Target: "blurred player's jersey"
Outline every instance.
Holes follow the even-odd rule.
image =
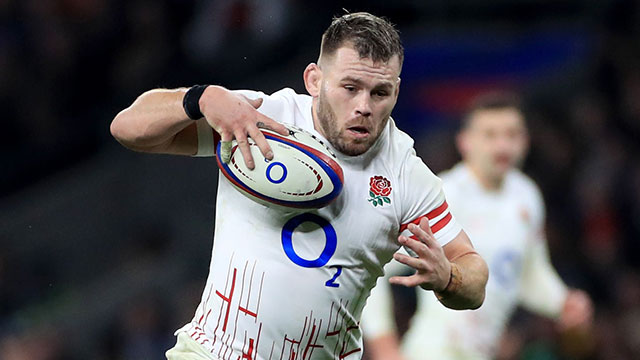
[[[417,309],[402,343],[402,351],[409,360],[442,359],[493,359],[501,335],[511,315],[519,303],[537,313],[551,317],[559,315],[566,297],[566,288],[550,265],[545,238],[543,234],[544,212],[543,201],[536,185],[520,171],[514,169],[508,173],[501,189],[494,191],[484,189],[464,164],[458,164],[449,171],[441,174],[447,199],[456,218],[464,227],[474,246],[489,266],[489,276],[484,304],[478,310],[456,311],[444,307],[431,292],[419,291]],[[383,330],[375,328],[376,316],[368,310],[363,322],[372,321],[373,332]],[[373,297],[378,297],[379,289],[375,289]],[[365,326],[365,336],[371,335]]]
[[[344,188],[337,200],[323,209],[301,211],[261,205],[242,195],[223,177],[219,176],[213,253],[209,275],[200,304],[192,321],[181,329],[211,352],[214,359],[281,359],[359,359],[362,355],[361,331],[359,325],[362,308],[384,265],[398,248],[397,237],[402,232],[408,234],[407,225],[427,215],[439,243],[444,244],[456,237],[461,229],[449,212],[440,181],[414,153],[412,139],[396,128],[391,119],[377,141],[364,155],[351,157],[335,152],[344,171]],[[295,125],[309,131],[325,141],[313,127],[311,97],[296,94],[289,88],[268,96],[260,92],[238,91],[249,98],[263,97],[264,101],[259,111],[278,121]],[[199,149],[199,155],[213,155],[213,147]]]

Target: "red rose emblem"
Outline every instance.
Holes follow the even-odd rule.
[[[392,189],[390,181],[382,176],[375,176],[370,179],[370,191],[379,196],[388,196]]]

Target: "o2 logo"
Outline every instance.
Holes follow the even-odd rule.
[[[270,163],[266,170],[266,176],[269,181],[274,184],[279,184],[283,182],[286,178],[287,176],[287,169],[284,164],[283,164],[279,162],[274,162]],[[277,179],[272,178],[272,174],[271,174],[274,167],[278,167],[280,168],[282,173],[280,177]]]
[[[307,268],[314,268],[321,267],[327,264],[336,251],[337,243],[337,237],[334,227],[325,219],[318,215],[310,213],[307,213],[295,216],[285,223],[282,230],[281,237],[283,249],[286,255],[291,261],[300,266]],[[322,228],[325,236],[325,245],[321,253],[316,259],[308,260],[301,257],[296,253],[293,247],[293,233],[303,222],[310,222],[315,224]],[[337,265],[329,267],[337,269],[335,275],[324,284],[329,287],[340,287],[336,280],[341,274],[342,270],[342,266]]]
[[[521,259],[517,252],[513,251],[504,251],[497,255],[490,270],[491,276],[493,276],[497,283],[504,288],[509,288],[515,283],[520,274]]]

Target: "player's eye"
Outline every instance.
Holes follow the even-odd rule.
[[[384,97],[388,96],[388,92],[384,90],[376,90],[378,91],[374,91],[374,95],[380,97]]]
[[[352,85],[345,85],[344,88],[349,92],[354,92],[356,91],[356,87]]]
[[[523,135],[523,131],[522,131],[519,129],[508,129],[506,133],[507,135],[510,139],[517,138]]]
[[[495,131],[491,130],[486,130],[483,134],[486,139],[490,139],[491,140],[497,137],[497,133]]]

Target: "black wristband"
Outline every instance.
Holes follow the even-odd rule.
[[[193,120],[197,120],[203,117],[203,115],[200,110],[199,101],[204,91],[209,85],[195,85],[188,90],[185,94],[183,98],[183,107],[186,114],[189,118]]]

